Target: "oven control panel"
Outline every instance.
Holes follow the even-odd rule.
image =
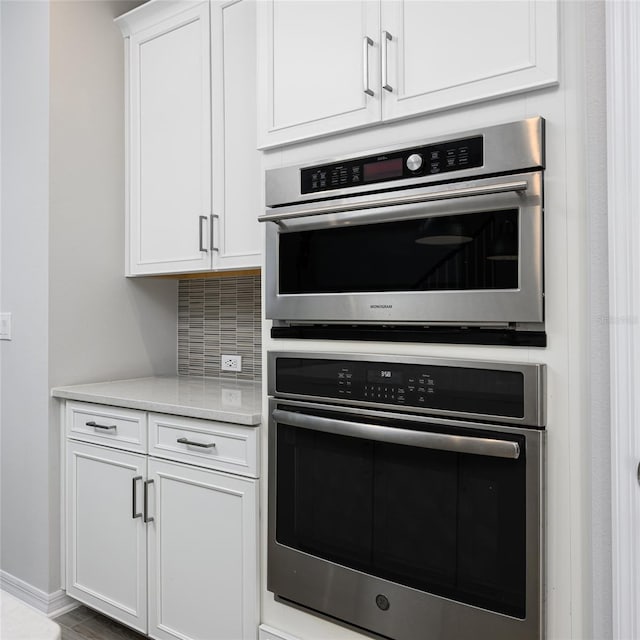
[[[307,194],[372,184],[393,180],[407,179],[483,166],[483,136],[474,137],[409,148],[387,153],[301,169],[301,194]]]
[[[435,394],[436,382],[431,372],[419,372],[407,376],[403,371],[389,367],[371,367],[366,370],[366,377],[364,381],[354,386],[353,370],[348,366],[337,372],[337,397],[352,398],[356,392],[357,399],[386,404],[411,404],[416,406],[427,405],[427,394]]]
[[[466,412],[519,418],[524,415],[524,379],[522,373],[515,371],[448,366],[431,366],[397,363],[288,358],[277,358],[276,365],[276,395],[282,394],[329,399],[356,404],[389,405],[435,409],[454,412]]]

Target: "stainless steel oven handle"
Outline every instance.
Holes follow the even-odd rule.
[[[339,420],[306,414],[292,412],[276,409],[271,413],[275,421],[300,428],[396,444],[463,453],[503,458],[517,459],[520,455],[520,448],[518,443],[511,441],[417,431],[385,426]]]
[[[277,221],[315,216],[332,213],[338,213],[358,210],[402,205],[483,195],[489,195],[501,193],[526,191],[528,186],[526,181],[504,183],[455,189],[447,189],[423,194],[405,195],[400,197],[384,198],[362,202],[356,202],[343,205],[329,205],[290,212],[265,214],[257,219],[261,222]]]

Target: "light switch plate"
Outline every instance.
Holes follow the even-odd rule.
[[[0,340],[12,340],[12,313],[4,312],[0,314]]]

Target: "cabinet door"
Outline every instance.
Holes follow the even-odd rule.
[[[463,0],[452,2],[448,0],[430,0],[419,2],[408,0],[383,1],[381,15],[382,75],[388,77],[387,89],[383,90],[383,119],[391,119],[483,100],[500,95],[506,95],[556,83],[558,78],[558,38],[557,5],[555,0]]]
[[[130,97],[130,197],[128,252],[129,274],[144,274],[206,270],[212,268],[209,247],[211,202],[211,124],[209,2],[203,2],[181,11],[131,35],[129,59]]]
[[[211,7],[213,94],[213,182],[214,186],[213,211],[217,215],[214,236],[213,269],[241,269],[261,267],[261,232],[257,218],[260,213],[262,182],[260,153],[256,148],[256,0],[227,0],[214,2]]]
[[[146,467],[146,456],[76,442],[67,441],[67,593],[72,597],[144,633],[147,628],[147,595],[146,570],[147,564],[146,527],[142,520],[142,490]]]
[[[260,95],[259,116],[260,146],[265,147],[330,133],[379,121],[380,117],[379,46],[379,2],[366,0],[270,0],[259,3],[259,91]],[[365,94],[366,84],[373,95]],[[366,38],[372,43],[367,47]]]
[[[257,505],[256,500],[257,481],[174,463],[149,459],[149,478],[153,480],[149,514],[155,519],[149,524],[149,634],[157,639],[230,640],[255,640],[258,623]]]

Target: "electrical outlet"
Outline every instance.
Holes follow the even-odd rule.
[[[241,356],[237,355],[221,355],[221,371],[228,371],[239,372],[242,370],[241,365]]]
[[[221,392],[221,396],[222,404],[227,406],[234,407],[240,407],[242,404],[242,393],[239,389],[234,389],[222,388]]]

